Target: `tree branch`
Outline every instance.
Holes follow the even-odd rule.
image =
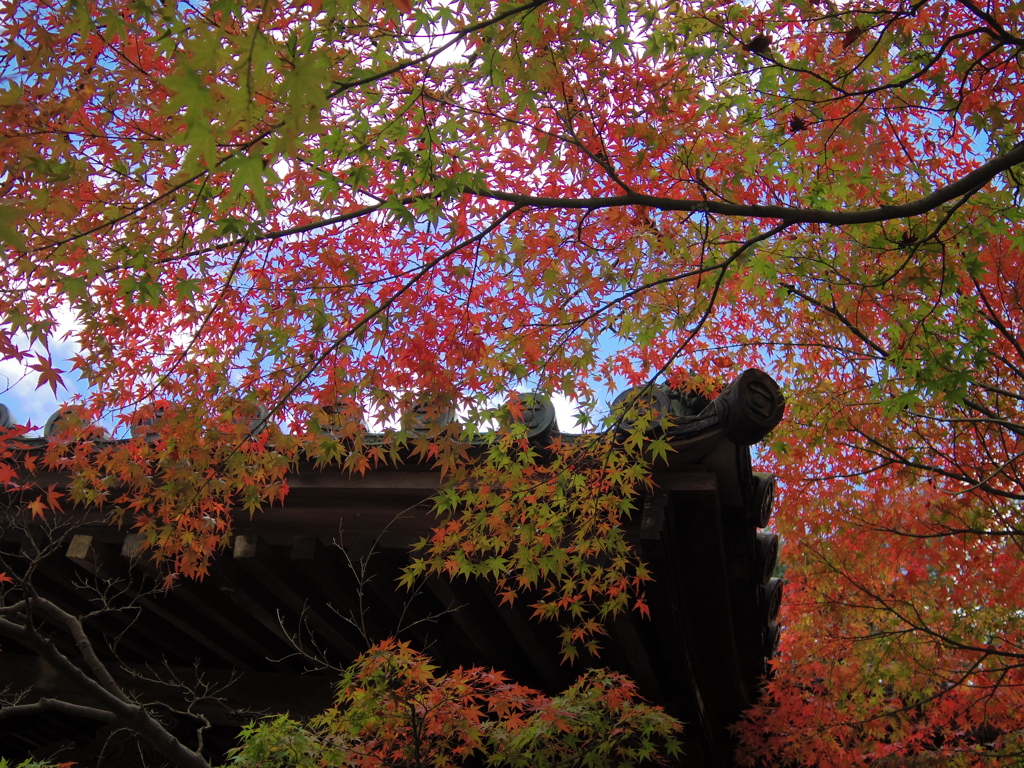
[[[46,599],[35,596],[28,599],[31,607],[37,609],[46,617],[52,621],[59,624],[70,634],[83,658],[98,682],[111,693],[122,701],[129,701],[128,697],[117,684],[107,668],[96,654],[91,641],[86,634],[82,623],[74,616],[62,610],[58,606]]]
[[[616,196],[588,198],[564,198],[528,195],[488,189],[466,191],[481,197],[509,202],[524,208],[583,210],[594,210],[631,205],[647,206],[658,210],[709,214],[731,217],[777,220],[788,224],[815,223],[837,226],[874,223],[920,216],[962,196],[970,194],[984,187],[998,175],[1024,162],[1024,142],[1020,142],[1007,152],[992,159],[954,182],[912,202],[851,211],[832,211],[824,209],[789,206],[732,203],[704,200],[664,198],[635,192]]]
[[[181,768],[210,768],[209,763],[199,754],[191,750],[163,727],[144,707],[120,697],[93,679],[78,667],[54,645],[51,640],[43,636],[34,627],[19,624],[0,617],[0,633],[33,650],[68,680],[90,696],[118,722],[131,729],[170,761]],[[85,641],[91,648],[91,644],[86,636]]]
[[[56,699],[42,698],[35,703],[14,705],[0,709],[0,720],[18,716],[43,714],[49,712],[53,712],[98,720],[107,723],[113,723],[117,721],[116,715],[109,710],[75,704]]]

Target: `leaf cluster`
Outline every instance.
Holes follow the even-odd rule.
[[[657,708],[643,702],[631,682],[615,674],[595,671],[586,674],[562,694],[552,698],[508,681],[501,673],[480,668],[460,669],[441,675],[421,654],[400,643],[386,640],[360,657],[339,682],[335,707],[303,724],[282,715],[248,725],[241,733],[242,745],[232,753],[233,766],[312,766],[340,764],[373,768],[389,766],[420,768],[431,766],[484,764],[498,766],[623,766],[656,761],[679,754],[678,723]]]

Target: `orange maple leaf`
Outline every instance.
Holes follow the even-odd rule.
[[[58,512],[63,511],[59,499],[65,495],[57,491],[55,484],[52,484],[47,488],[46,495],[47,504],[51,510]]]
[[[40,388],[45,385],[49,385],[56,396],[58,386],[64,387],[63,381],[61,376],[65,371],[54,366],[51,360],[37,353],[36,356],[38,362],[30,364],[29,368],[35,370],[39,373],[37,388]]]

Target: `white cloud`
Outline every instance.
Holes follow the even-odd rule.
[[[83,383],[77,378],[71,369],[71,358],[81,350],[76,336],[81,327],[79,319],[70,306],[65,304],[54,310],[53,315],[56,325],[48,345],[48,351],[54,366],[65,372],[63,378],[67,388],[58,387],[56,394],[48,385],[38,386],[38,372],[27,366],[36,360],[32,356],[23,361],[8,359],[0,360],[0,402],[7,406],[14,421],[19,425],[31,424],[35,429],[28,434],[39,434],[48,417],[68,402],[86,393]],[[20,348],[28,347],[28,339],[18,334],[11,341]],[[36,345],[31,349],[45,355],[47,351]]]

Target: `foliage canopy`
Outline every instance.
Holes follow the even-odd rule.
[[[777,527],[786,540],[789,585],[784,654],[765,701],[741,728],[744,757],[834,765],[931,757],[968,765],[1015,760],[1022,750],[1020,661],[1024,657],[1021,452],[1024,361],[1021,325],[1024,4],[1007,0],[764,0],[587,0],[257,3],[98,2],[6,5],[0,116],[3,268],[1,352],[57,391],[69,375],[49,351],[69,313],[78,350],[71,365],[89,388],[79,417],[117,416],[126,428],[138,407],[162,408],[157,440],[115,444],[54,442],[47,463],[76,471],[70,501],[96,503],[146,534],[155,552],[198,576],[230,530],[232,509],[253,512],[287,493],[287,471],[301,454],[361,471],[409,450],[435,459],[479,516],[452,519],[439,540],[437,568],[461,571],[508,565],[485,557],[515,548],[501,539],[540,468],[497,449],[480,465],[466,467],[464,451],[508,390],[529,387],[593,400],[601,386],[658,380],[710,394],[740,366],[760,365],[785,383],[792,408],[765,461],[785,482]],[[553,524],[566,520],[566,488],[592,488],[579,540],[600,541],[569,568],[517,572],[524,585],[556,573],[579,588],[583,566],[606,555],[613,565],[586,588],[596,601],[584,621],[601,615],[602,598],[636,594],[645,574],[614,532],[623,490],[645,482],[642,444],[612,460],[598,439],[587,463],[579,442],[563,450],[557,478],[541,478]],[[422,397],[435,417],[458,405],[465,424],[415,433],[396,419]],[[395,425],[383,442],[371,442],[359,426],[358,411]],[[249,438],[257,402],[270,405],[269,429]],[[63,500],[52,493],[32,503],[49,515]],[[22,483],[26,468],[4,464],[4,481]],[[507,488],[489,483],[503,469],[514,468]],[[450,550],[486,554],[454,562]],[[603,466],[603,488],[586,475]]]

